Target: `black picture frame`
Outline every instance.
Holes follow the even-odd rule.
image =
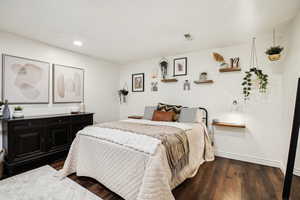
[[[34,59],[18,56],[11,55],[7,54],[2,54],[2,66],[1,70],[2,76],[1,75],[2,81],[2,85],[1,90],[2,88],[1,95],[2,93],[2,98],[1,98],[3,102],[8,98],[6,98],[5,89],[5,84],[6,86],[5,79],[5,63],[6,57],[10,57],[18,59],[26,60],[30,61],[43,63],[48,65],[48,96],[47,101],[43,102],[15,102],[9,101],[8,104],[10,105],[23,104],[21,105],[36,104],[49,104],[50,102],[50,76],[51,66],[49,62],[42,61],[40,60]]]
[[[61,104],[78,103],[84,103],[85,92],[84,88],[85,82],[85,70],[82,68],[70,66],[58,64],[52,64],[52,98],[53,104]],[[83,75],[83,79],[82,81],[83,83],[82,88],[83,86],[82,96],[82,100],[80,101],[56,101],[55,98],[55,77],[56,79],[55,74],[55,68],[57,67],[61,67],[77,69],[78,70],[82,70]]]
[[[300,77],[298,80],[298,84],[296,100],[295,107],[292,131],[290,142],[288,159],[285,177],[284,182],[284,186],[282,194],[282,199],[285,200],[289,200],[290,196],[291,188],[293,177],[294,168],[298,141],[299,134],[300,120]]]
[[[187,74],[187,57],[180,57],[182,58],[177,58],[173,59],[173,74],[174,78],[176,76],[186,76]],[[179,60],[184,60],[185,64],[184,65],[184,71],[186,71],[182,74],[177,74],[176,71],[176,62],[181,61]]]
[[[144,92],[145,78],[144,73],[135,73],[137,74],[132,74],[132,92]],[[134,79],[137,77],[140,76],[142,77],[142,89],[138,90],[133,86],[135,86],[134,83]]]

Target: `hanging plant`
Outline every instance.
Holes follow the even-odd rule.
[[[253,38],[252,48],[251,52],[250,65],[250,70],[245,72],[245,76],[243,79],[243,83],[242,81],[244,99],[247,100],[248,100],[251,93],[253,86],[254,88],[254,84],[253,75],[257,76],[256,77],[257,83],[258,84],[259,92],[264,93],[266,92],[268,83],[268,75],[263,73],[263,71],[262,70],[258,68],[258,64],[256,52],[255,42],[255,38]]]
[[[128,88],[127,90],[127,85],[126,82],[123,88],[124,89],[119,90],[118,92],[120,100],[120,102],[121,104],[123,100],[123,103],[126,103],[126,97],[129,93]]]
[[[259,90],[261,93],[265,93],[267,89],[268,79],[268,75],[263,73],[262,70],[259,69],[255,67],[254,67],[244,73],[246,73],[246,75],[243,79],[244,81],[242,82],[244,98],[247,99],[248,99],[251,93],[251,91],[253,83],[252,76],[255,75],[257,76],[258,86],[259,84]]]
[[[267,49],[265,53],[267,54],[270,61],[275,61],[280,60],[281,56],[281,52],[285,49],[284,48],[278,45],[276,47],[276,43],[275,28],[273,31],[273,46],[268,49]]]

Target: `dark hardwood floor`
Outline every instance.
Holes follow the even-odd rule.
[[[201,166],[195,178],[189,179],[173,190],[176,200],[277,200],[281,199],[281,194],[283,183],[283,175],[279,169],[275,168],[238,161],[222,158],[216,158],[215,161],[206,163]],[[105,200],[121,200],[122,198],[115,194],[93,179],[85,177],[78,177],[74,174],[68,177],[73,180]],[[292,200],[300,200],[300,177],[295,177],[293,185]],[[59,161],[50,165],[56,169],[62,168],[64,161]]]

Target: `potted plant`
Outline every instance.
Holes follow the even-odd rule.
[[[202,81],[206,81],[207,79],[207,72],[202,72],[200,75],[199,80]]]
[[[14,109],[13,116],[15,118],[19,118],[24,117],[23,110],[24,109],[20,106],[16,106]]]
[[[273,46],[268,49],[267,50],[265,53],[267,54],[270,61],[275,61],[280,60],[281,56],[281,52],[282,52],[284,48],[280,46]]]

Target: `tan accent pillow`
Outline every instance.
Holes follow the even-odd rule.
[[[173,121],[173,119],[175,114],[176,113],[172,111],[168,112],[161,111],[155,110],[157,111],[154,111],[152,119],[152,121]]]

